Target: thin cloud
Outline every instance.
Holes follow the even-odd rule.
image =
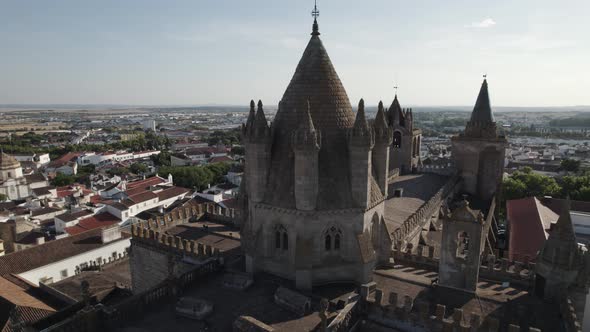
[[[465,27],[472,28],[490,28],[496,25],[496,22],[491,18],[487,18],[479,22],[474,22],[469,25],[468,25]]]

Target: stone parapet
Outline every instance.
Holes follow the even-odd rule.
[[[370,292],[365,292],[360,300],[369,320],[397,331],[418,331],[422,330],[431,331],[463,331],[468,332],[485,331],[496,332],[500,330],[501,324],[501,317],[495,317],[491,316],[483,317],[477,312],[465,312],[460,308],[454,308],[452,313],[447,312],[448,308],[444,305],[415,299],[407,295],[403,296],[395,292],[385,294],[380,288],[375,288]],[[536,328],[521,329],[518,325],[508,324],[508,332],[517,331],[542,332]],[[364,287],[370,290],[371,287]]]
[[[184,239],[180,237],[167,234],[137,225],[132,225],[132,241],[153,247],[165,249],[167,252],[185,256],[192,256],[199,259],[211,257],[219,257],[221,253],[218,248],[193,240]]]
[[[564,298],[560,301],[559,306],[561,315],[563,318],[566,329],[567,332],[582,332],[582,326],[576,314],[576,309],[573,304],[572,300],[569,298]]]
[[[506,259],[498,259],[493,255],[488,255],[486,262],[480,266],[479,274],[481,279],[499,282],[508,282],[523,287],[528,288],[533,286],[535,278],[535,263],[527,262],[510,261]],[[439,267],[439,260],[435,255],[435,248],[431,246],[418,245],[415,251],[408,249],[404,251],[396,250],[392,250],[391,255],[395,261],[409,265],[431,270],[437,271]]]

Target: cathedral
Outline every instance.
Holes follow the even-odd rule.
[[[248,120],[242,129],[246,152],[244,198],[246,202],[244,216],[243,240],[248,272],[264,271],[295,281],[298,288],[309,289],[315,285],[337,282],[368,283],[375,267],[387,262],[398,241],[405,247],[419,245],[418,229],[430,228],[430,219],[437,219],[438,208],[434,206],[416,223],[401,238],[395,231],[407,220],[401,220],[401,225],[391,221],[399,215],[402,188],[395,187],[401,181],[411,188],[419,184],[403,177],[415,173],[420,162],[421,131],[414,126],[412,109],[402,109],[397,94],[388,110],[380,101],[375,120],[370,124],[365,116],[364,101],[360,100],[355,115],[345,90],[322,42],[316,19],[311,37],[292,78],[280,102],[274,121],[269,124],[266,119],[262,102],[251,102]],[[453,152],[462,187],[455,189],[489,202],[499,186],[503,171],[505,138],[497,135],[491,111],[486,81],[484,81],[470,121],[464,133],[453,139]],[[443,205],[447,197],[443,197],[433,205]],[[452,180],[454,184],[460,181],[454,178],[443,180],[442,185]],[[445,190],[444,195],[452,195],[454,190]]]
[[[402,108],[396,93],[389,109],[380,101],[374,121],[367,120],[364,100],[360,100],[355,112],[320,37],[318,22],[314,20],[311,37],[281,100],[273,122],[268,122],[262,101],[251,101],[248,118],[241,128],[245,150],[245,171],[240,187],[240,208],[236,211],[197,201],[162,216],[132,225],[130,256],[133,297],[128,301],[143,309],[152,306],[160,313],[166,312],[159,301],[181,298],[175,310],[189,296],[215,309],[207,324],[219,330],[248,331],[566,331],[581,332],[590,283],[590,256],[586,247],[577,243],[568,207],[551,230],[537,261],[510,261],[498,250],[496,233],[507,139],[496,128],[486,78],[482,83],[466,129],[451,138],[452,162],[443,169],[430,169],[420,164],[421,131],[415,125],[412,109]],[[131,304],[119,312],[99,307],[86,311],[106,316],[104,324],[117,324],[121,313],[138,314]],[[176,319],[167,319],[168,329],[181,328]],[[149,327],[152,320],[142,319],[137,326]]]

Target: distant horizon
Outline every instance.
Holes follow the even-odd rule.
[[[274,105],[280,100],[310,37],[313,19],[310,14],[314,0],[293,2],[262,0],[236,0],[204,1],[171,0],[164,3],[140,0],[87,2],[72,0],[37,1],[4,1],[0,15],[4,27],[0,32],[3,47],[0,65],[0,103],[15,105],[176,105],[218,105],[218,100],[228,105],[246,105],[253,96]],[[398,85],[402,105],[474,105],[483,77],[487,73],[492,105],[509,105],[495,107],[574,107],[568,105],[590,105],[590,61],[590,45],[588,41],[590,1],[574,0],[564,3],[547,0],[499,0],[491,2],[461,0],[409,2],[378,0],[362,3],[351,0],[319,0],[318,4],[320,37],[354,106],[362,96],[368,104],[377,104],[380,98],[390,104]]]
[[[239,108],[249,109],[249,102],[242,105],[236,104],[157,104],[80,104],[74,103],[70,104],[66,103],[46,104],[0,104],[0,111],[10,111],[10,109],[21,110],[39,110],[50,111],[63,109],[66,110],[84,110],[87,108],[94,110],[122,110],[134,108],[183,108],[181,107],[194,108],[205,107],[214,108],[218,107]],[[590,111],[590,105],[569,105],[565,106],[492,106],[492,109],[568,109],[581,109],[586,111]],[[402,108],[449,108],[472,109],[474,106],[464,105],[413,105],[402,105]],[[273,109],[277,108],[279,104],[264,104],[264,106]],[[378,103],[374,104],[365,104],[369,108],[374,108],[378,107]],[[351,103],[353,109],[356,109],[356,105]],[[386,102],[385,107],[390,107]]]

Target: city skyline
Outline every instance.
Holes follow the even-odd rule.
[[[265,104],[277,105],[311,32],[313,2],[280,4],[267,1],[249,1],[248,5],[235,1],[223,1],[213,4],[201,2],[177,1],[167,6],[153,2],[130,1],[116,6],[80,3],[65,0],[50,3],[3,3],[0,17],[7,27],[0,34],[0,39],[6,47],[0,62],[0,104],[108,104],[155,105],[246,105],[251,98],[262,99]],[[547,1],[497,2],[493,4],[452,1],[439,8],[433,1],[411,4],[376,0],[366,4],[343,1],[322,0],[318,4],[321,37],[353,104],[362,97],[370,105],[376,105],[381,98],[387,105],[393,97],[396,84],[404,104],[426,106],[471,105],[484,73],[493,88],[492,103],[496,106],[561,106],[590,105],[590,100],[584,88],[590,85],[590,79],[584,75],[590,68],[586,60],[590,48],[582,42],[589,25],[582,16],[590,7],[582,1],[569,2],[567,7]]]

